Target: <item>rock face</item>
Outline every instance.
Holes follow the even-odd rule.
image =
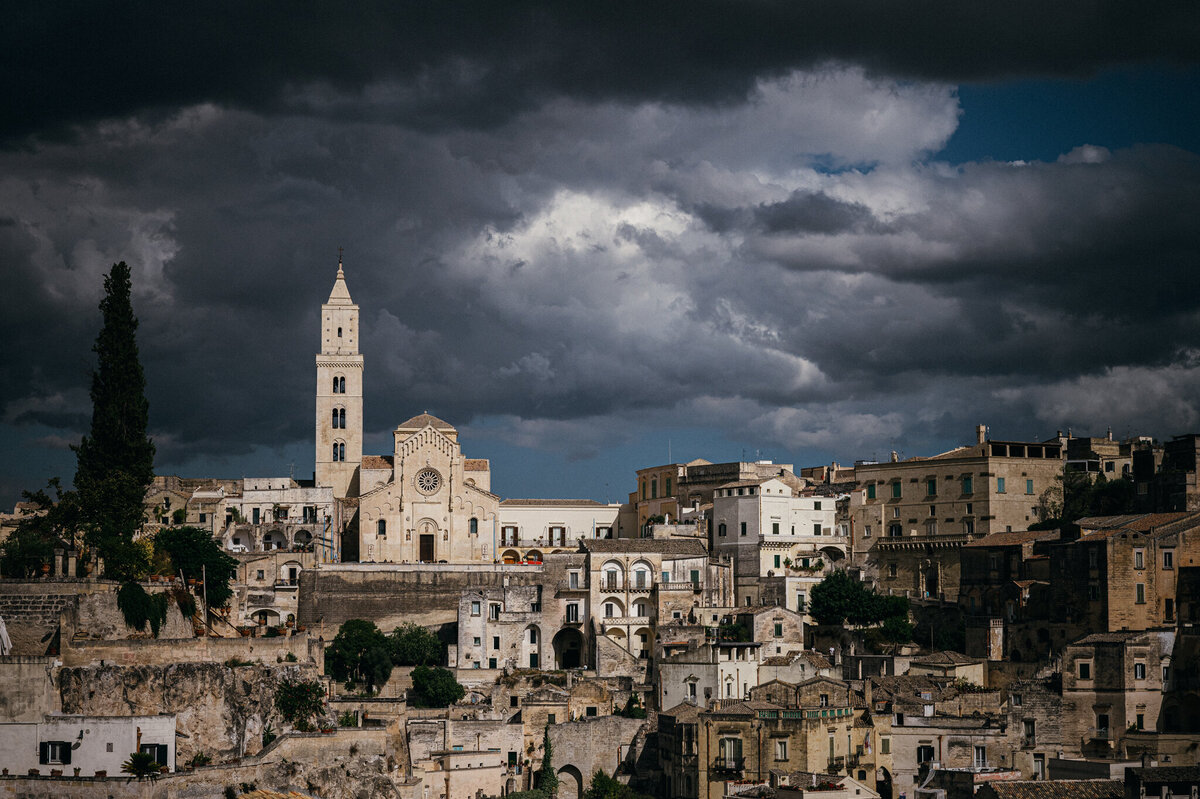
[[[325,763],[303,763],[287,761],[272,764],[263,770],[262,779],[258,786],[281,792],[294,791],[327,799],[398,799],[401,795],[394,781],[388,776],[385,763],[378,757],[349,757],[335,756]]]
[[[270,723],[277,734],[283,725],[274,704],[274,694],[279,683],[287,674],[308,680],[317,677],[312,665],[296,664],[269,666],[260,664],[232,667],[217,663],[179,663],[167,665],[129,666],[106,665],[62,669],[58,675],[63,713],[98,715],[127,715],[176,713],[177,719],[177,763],[186,763],[196,753],[203,752],[220,762],[255,753],[262,748],[262,731]]]

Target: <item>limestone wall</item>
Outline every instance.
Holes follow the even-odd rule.
[[[197,752],[205,752],[217,762],[260,751],[263,728],[270,723],[278,734],[283,726],[274,705],[274,693],[279,682],[289,673],[309,680],[317,675],[311,665],[254,665],[231,668],[219,663],[177,663],[169,665],[121,666],[109,663],[103,666],[65,667],[58,674],[63,713],[92,715],[152,715],[165,712],[177,714],[177,753],[180,762],[186,762]]]
[[[0,657],[0,722],[40,721],[44,714],[55,712],[61,709],[52,674],[54,658],[10,655]]]
[[[429,627],[457,622],[460,593],[467,588],[502,588],[507,580],[511,586],[537,584],[542,573],[537,567],[470,567],[446,564],[400,565],[341,564],[305,571],[300,582],[298,623],[330,640],[344,621],[357,618],[371,620],[386,632],[408,621]]]
[[[167,665],[179,663],[209,663],[222,664],[233,658],[271,665],[285,659],[290,652],[301,663],[315,663],[318,670],[323,669],[323,646],[305,633],[288,636],[244,638],[212,638],[108,640],[98,641],[74,639],[64,636],[61,657],[64,666],[78,667],[109,663],[124,665]]]

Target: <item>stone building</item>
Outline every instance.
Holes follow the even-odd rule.
[[[90,777],[102,771],[115,776],[121,775],[121,766],[134,751],[152,754],[159,765],[175,772],[176,715],[163,713],[158,715],[99,716],[93,715],[46,715],[39,721],[0,723],[0,764],[7,774],[27,774],[34,770],[48,776],[57,771],[60,775]]]
[[[1141,443],[1133,452],[1132,467],[1136,498],[1139,508],[1148,512],[1183,512],[1200,510],[1200,490],[1197,479],[1200,456],[1200,435],[1193,433],[1174,437],[1160,447]]]
[[[797,598],[846,557],[847,539],[836,534],[835,503],[832,499],[797,495],[793,486],[779,476],[736,481],[721,486],[714,491],[712,518],[709,533],[713,554],[733,558],[738,604],[751,605],[763,603],[765,593],[777,603],[804,612],[786,600],[778,602],[778,593]],[[786,582],[782,588],[775,586],[764,592],[763,579],[777,577]]]
[[[626,506],[581,499],[507,499],[500,502],[497,527],[499,534],[495,549],[502,563],[537,562],[551,552],[573,551],[585,540],[635,537],[633,519]]]
[[[1056,758],[1063,749],[1062,736],[1062,694],[1059,686],[1048,679],[1017,680],[1009,685],[1006,706],[1008,718],[1008,738],[1012,756],[1007,765],[1021,772],[1022,777],[1044,781],[1049,775],[1047,768],[1049,760]]]
[[[1163,695],[1164,677],[1169,675],[1175,635],[1174,630],[1094,633],[1073,643],[1064,650],[1062,662],[1062,749],[1070,755],[1116,758],[1125,756],[1125,733],[1157,728]]]
[[[658,707],[670,707],[682,701],[705,704],[716,699],[745,699],[750,689],[759,684],[760,644],[752,641],[708,641],[678,648],[668,647],[667,652],[655,663],[658,688]]]
[[[978,537],[996,532],[1024,530],[1037,519],[1037,507],[1043,493],[1056,487],[1063,468],[1063,447],[1058,438],[1043,443],[988,440],[984,426],[977,428],[977,443],[937,455],[900,460],[896,455],[887,463],[856,463],[857,490],[852,492],[847,510],[854,560],[883,591],[957,600],[960,580],[959,557],[962,546]]]

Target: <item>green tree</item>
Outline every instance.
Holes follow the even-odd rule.
[[[373,622],[360,619],[352,619],[342,624],[337,634],[325,652],[326,672],[339,681],[364,682],[370,690],[385,683],[390,676],[392,665],[390,646],[387,638]]]
[[[75,484],[86,539],[104,558],[108,576],[129,580],[146,567],[144,551],[133,546],[133,535],[143,522],[143,498],[153,478],[154,445],[147,436],[148,404],[145,394],[145,381],[136,343],[137,320],[132,311],[130,269],[124,262],[114,264],[104,281],[105,295],[99,306],[104,320],[93,349],[99,361],[92,374],[91,391],[93,410],[90,432],[74,449],[77,457]]]
[[[629,786],[620,782],[614,778],[607,775],[601,770],[597,770],[593,775],[590,785],[583,793],[583,799],[652,799],[635,791]]]
[[[549,736],[549,723],[544,727],[543,744],[543,755],[540,773],[538,779],[537,788],[549,797],[554,797],[557,792],[559,781],[553,765],[552,746]]]
[[[63,492],[58,478],[51,479],[46,488],[34,492],[22,491],[23,500],[34,507],[25,510],[15,529],[0,547],[0,573],[12,577],[30,577],[38,574],[42,565],[50,563],[55,546],[71,546],[77,517],[76,497],[73,492]]]
[[[389,637],[390,650],[392,659],[395,664],[401,666],[440,665],[445,660],[445,647],[435,634],[426,628],[414,623],[406,623],[396,628]]]
[[[416,666],[411,674],[415,704],[422,707],[446,707],[462,699],[466,690],[454,678],[452,671],[439,667]]]
[[[861,582],[853,579],[848,573],[842,570],[836,570],[825,577],[822,582],[813,587],[810,596],[809,614],[821,625],[841,625],[848,621],[853,624],[860,624],[871,615],[870,594]]]
[[[282,717],[300,731],[308,731],[312,729],[312,721],[324,712],[325,691],[318,681],[305,681],[287,678],[280,683],[275,695],[275,704]]]
[[[157,762],[154,754],[147,752],[135,752],[130,754],[129,758],[121,767],[121,771],[136,778],[140,781],[148,777],[152,780],[156,779],[160,772],[161,767]]]
[[[235,576],[238,563],[235,559],[222,550],[220,544],[209,532],[193,526],[164,528],[157,533],[154,540],[155,548],[165,553],[169,557],[175,568],[183,572],[184,578],[204,579],[205,594],[209,607],[224,607],[234,593],[230,585]]]

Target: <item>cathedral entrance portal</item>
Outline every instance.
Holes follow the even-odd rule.
[[[419,544],[420,548],[419,559],[422,562],[434,562],[435,546],[435,538],[434,534],[422,533],[419,539]]]

